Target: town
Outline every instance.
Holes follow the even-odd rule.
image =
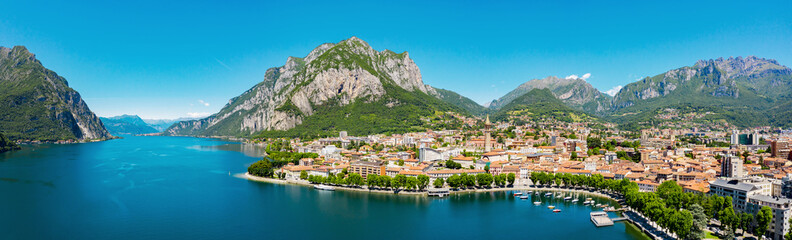
[[[628,181],[634,183],[639,192],[654,192],[665,182],[672,182],[680,187],[683,192],[692,196],[718,196],[730,200],[738,222],[747,221],[741,228],[743,234],[757,226],[763,208],[770,207],[773,217],[766,225],[765,235],[771,239],[783,239],[790,228],[789,220],[792,213],[792,162],[790,158],[792,131],[768,128],[737,129],[727,125],[716,128],[700,126],[688,128],[654,128],[633,132],[614,131],[614,126],[600,123],[573,123],[549,120],[535,121],[519,125],[501,122],[491,122],[488,115],[485,119],[456,116],[464,125],[461,130],[443,130],[384,135],[350,136],[342,130],[337,137],[308,140],[293,139],[287,140],[270,139],[258,141],[267,146],[270,154],[268,173],[260,172],[260,165],[255,164],[248,170],[254,175],[280,178],[286,181],[357,187],[368,185],[368,190],[398,189],[404,186],[404,193],[421,194],[446,194],[457,191],[537,185],[536,173],[563,176],[599,176],[606,181]],[[734,234],[735,227],[718,229],[723,234]],[[741,219],[742,215],[749,215],[751,219]],[[569,182],[557,180],[556,185]],[[465,181],[465,176],[469,176],[472,181]],[[717,217],[716,221],[727,217]]]

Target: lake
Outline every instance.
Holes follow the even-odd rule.
[[[589,220],[590,207],[542,197],[543,206],[534,206],[533,199],[525,200],[516,199],[506,192],[460,194],[438,199],[421,196],[402,196],[345,191],[325,192],[302,186],[273,184],[245,180],[232,176],[246,171],[248,165],[258,160],[260,149],[220,140],[183,137],[144,137],[127,136],[123,139],[102,142],[66,145],[43,145],[25,146],[22,150],[0,154],[0,239],[221,239],[403,239],[408,238],[431,239],[481,239],[504,238],[529,239],[647,239],[636,228],[620,222],[610,227],[597,228]],[[546,204],[555,204],[562,213],[551,213]],[[599,203],[610,203],[607,199],[595,198]]]

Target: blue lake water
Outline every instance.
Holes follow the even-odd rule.
[[[504,238],[529,239],[646,239],[638,230],[624,223],[618,223],[610,227],[596,228],[589,220],[590,207],[542,197],[543,204],[554,204],[562,213],[552,213],[545,205],[533,206],[533,199],[525,200],[516,199],[506,192],[462,194],[440,199],[417,196],[398,196],[360,192],[321,192],[308,187],[254,182],[232,176],[245,171],[248,165],[258,160],[253,149],[235,143],[216,140],[182,137],[141,137],[127,136],[123,139],[87,144],[25,146],[23,150],[0,154],[0,239],[240,239],[410,239],[481,239]],[[607,203],[604,198],[597,201]]]

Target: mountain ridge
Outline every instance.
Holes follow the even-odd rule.
[[[77,91],[69,87],[68,81],[53,71],[46,68],[24,46],[16,46],[12,48],[0,47],[0,120],[1,132],[13,140],[35,140],[46,141],[103,139],[112,138],[96,115],[90,110]]]
[[[343,121],[350,116],[340,119],[331,111],[346,109],[353,118],[348,121],[367,122],[359,114],[373,114],[388,127],[372,132],[385,131],[397,131],[401,128],[409,128],[406,123],[418,124],[419,116],[431,115],[438,111],[463,111],[458,107],[440,100],[435,89],[423,83],[420,71],[407,52],[397,53],[389,50],[377,51],[356,36],[337,43],[326,43],[320,45],[303,58],[289,57],[283,66],[271,68],[266,71],[264,80],[238,96],[231,99],[219,112],[201,120],[178,122],[164,132],[168,135],[218,135],[249,136],[262,132],[276,132],[288,134],[290,129],[306,124],[305,120],[320,121],[311,117],[318,113],[336,120],[335,125],[346,125]],[[396,116],[390,115],[378,108],[392,109],[396,112],[400,109],[411,108],[417,115],[406,113],[409,117]],[[379,105],[369,107],[371,111],[357,108],[372,103]],[[330,131],[340,131],[345,129],[334,129]],[[316,127],[324,129],[330,126]],[[369,132],[361,130],[359,133]]]

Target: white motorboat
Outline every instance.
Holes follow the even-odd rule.
[[[318,185],[314,185],[314,188],[318,190],[334,191],[336,189],[332,186],[324,185],[325,184],[320,184]]]

